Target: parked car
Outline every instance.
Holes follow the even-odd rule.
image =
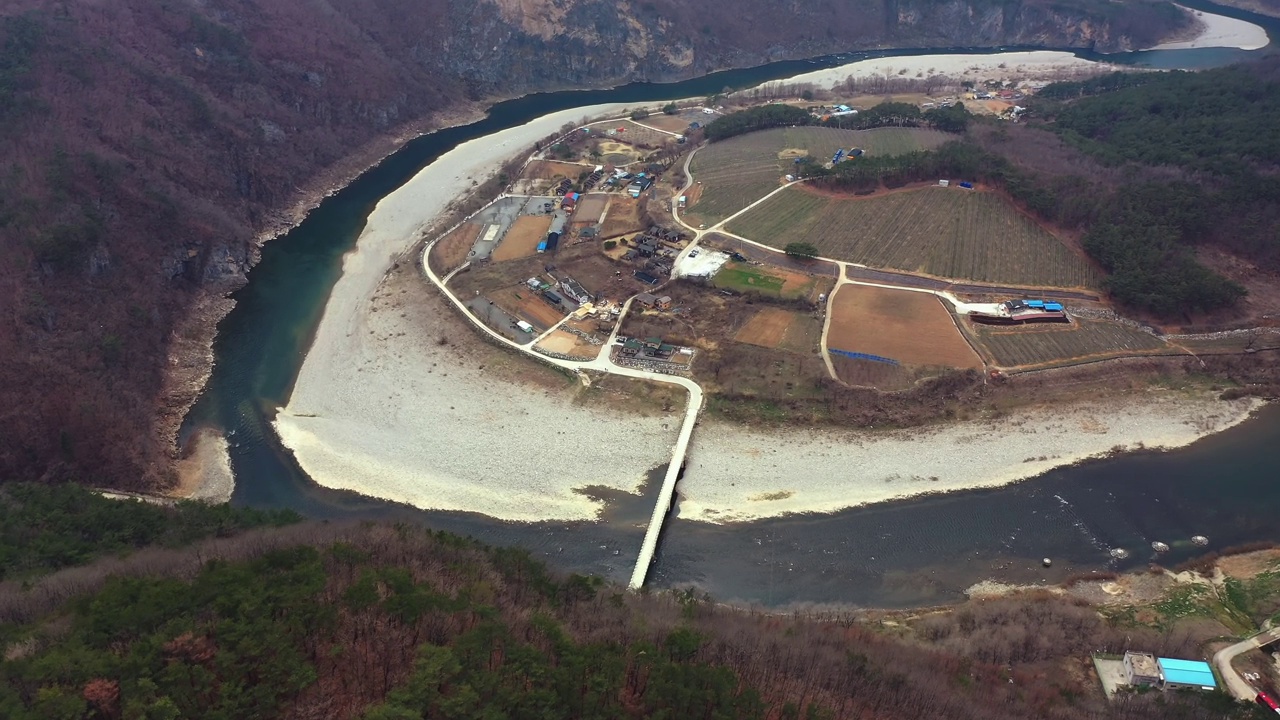
[[[1259,692],[1255,699],[1257,703],[1279,714],[1280,714],[1280,704],[1275,700],[1266,694]]]

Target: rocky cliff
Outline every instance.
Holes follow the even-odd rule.
[[[1039,45],[1121,51],[1153,43],[1187,23],[1169,4],[1096,0],[1002,3],[956,0],[742,0],[732,3],[697,3],[686,0],[418,0],[119,0],[66,3],[49,0],[10,0],[0,10],[0,278],[0,479],[65,478],[121,487],[153,487],[170,483],[173,422],[191,401],[208,364],[207,349],[227,291],[241,283],[261,237],[293,217],[286,211],[393,148],[397,138],[444,121],[488,98],[535,90],[681,78],[724,68],[868,47]]]

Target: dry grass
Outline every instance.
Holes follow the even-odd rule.
[[[428,260],[433,271],[441,274],[446,273],[461,265],[466,259],[469,252],[484,226],[480,224],[470,223],[465,223],[446,236],[435,243],[428,255]]]
[[[737,341],[769,348],[779,347],[791,324],[796,314],[779,308],[768,307],[757,311],[733,337]]]

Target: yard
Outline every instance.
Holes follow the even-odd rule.
[[[820,327],[816,318],[762,302],[748,303],[739,298],[728,298],[711,288],[678,280],[663,290],[673,298],[674,311],[637,313],[633,310],[626,315],[620,334],[631,337],[659,336],[668,342],[699,348],[698,360],[693,365],[693,374],[708,392],[775,402],[797,399],[812,400],[823,396],[822,384],[828,376],[822,359],[816,350]],[[777,324],[779,317],[774,313],[791,316],[776,347],[771,348],[740,341],[740,337],[759,339],[758,330],[751,326],[763,312],[767,322]]]
[[[990,356],[994,364],[1007,368],[1033,368],[1059,366],[1112,357],[1170,352],[1174,349],[1162,339],[1140,329],[1122,323],[1102,320],[1088,320],[1073,317],[1071,324],[1047,324],[995,327],[973,323],[969,325],[977,342]]]
[[[863,355],[895,362],[904,366],[922,368],[982,369],[983,363],[957,328],[948,309],[938,297],[928,293],[846,284],[838,288],[832,300],[827,345],[834,357],[855,361],[838,363],[861,374],[877,371],[898,377],[884,368],[864,365],[869,362],[892,367],[892,363],[849,355]],[[851,377],[840,377],[851,384],[861,384]]]
[[[752,133],[707,145],[694,154],[690,169],[694,179],[704,185],[696,203],[691,201],[687,212],[691,222],[713,224],[739,211],[777,187],[794,164],[795,158],[808,155],[823,161],[828,161],[838,148],[862,148],[868,155],[894,155],[935,147],[946,141],[949,136],[933,130],[913,128],[881,128],[870,130],[845,130],[819,127],[776,128]]]
[[[539,243],[545,239],[552,220],[550,216],[540,215],[527,215],[518,217],[491,255],[491,259],[496,262],[526,257],[535,254]]]
[[[751,264],[736,262],[727,262],[711,281],[714,287],[746,294],[756,294],[780,298],[786,300],[805,299],[811,302],[817,302],[818,295],[829,292],[835,281],[829,278],[816,276],[777,266]]]
[[[608,239],[646,229],[651,225],[642,210],[640,201],[624,194],[615,194],[612,198],[599,232],[599,238]]]
[[[559,308],[542,298],[538,292],[523,286],[517,286],[494,291],[486,295],[487,299],[508,313],[531,324],[540,332],[547,330],[564,317],[567,308]]]
[[[864,198],[830,196],[792,186],[730,223],[729,231],[780,249],[793,241],[814,244],[823,256],[884,268],[923,273],[939,277],[1024,286],[1096,287],[1101,278],[1085,259],[996,194],[956,188],[931,187]]]

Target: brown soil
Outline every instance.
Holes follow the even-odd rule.
[[[647,229],[648,225],[642,216],[640,201],[624,193],[615,195],[611,200],[608,211],[599,233],[600,239],[606,239]]]
[[[688,129],[690,122],[688,119],[679,115],[652,115],[642,121],[644,124],[667,131],[677,133],[682,133]]]
[[[515,221],[491,256],[492,260],[496,262],[521,258],[536,254],[538,244],[546,237],[552,219],[548,216],[521,216]]]
[[[781,343],[795,316],[795,314],[779,308],[762,308],[733,336],[737,341],[774,349]]]
[[[593,345],[585,341],[581,337],[563,330],[557,330],[545,338],[538,344],[539,348],[555,353],[590,359],[597,357],[600,351],[600,346]]]
[[[1263,572],[1274,569],[1280,562],[1280,548],[1274,548],[1245,554],[1227,556],[1219,559],[1216,564],[1226,576],[1242,579],[1250,579]]]
[[[583,200],[579,203],[572,217],[574,222],[592,224],[596,223],[604,213],[610,202],[610,196],[600,193],[593,193],[585,196]]]
[[[567,274],[583,285],[590,292],[604,294],[607,299],[619,300],[649,288],[633,278],[631,265],[612,260],[603,254],[600,242],[590,241],[561,248],[556,254],[554,261],[558,274]]]
[[[540,294],[525,287],[501,289],[485,296],[507,312],[531,324],[537,329],[545,331],[563,318],[565,313],[559,310],[541,297]]]
[[[704,186],[703,184],[695,182],[693,186],[689,188],[685,193],[687,207],[692,207],[697,203],[701,196]]]
[[[463,263],[484,225],[473,223],[465,223],[434,244],[429,254],[429,260],[432,270],[439,274],[447,273]]]
[[[592,169],[595,165],[589,165],[548,160],[536,160],[527,166],[523,176],[528,179],[537,179],[550,180],[558,178],[577,178],[581,172]]]
[[[982,363],[955,326],[949,313],[939,299],[930,294],[846,284],[839,288],[832,303],[832,314],[828,338],[828,347],[890,358],[907,365],[982,369]]]

